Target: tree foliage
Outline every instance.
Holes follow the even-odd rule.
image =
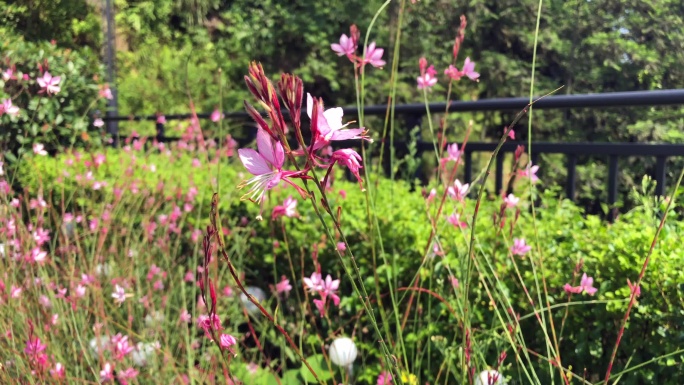
[[[220,105],[219,68],[222,76],[224,110],[241,110],[246,95],[242,80],[250,60],[259,60],[274,78],[282,71],[291,71],[304,79],[306,90],[325,99],[329,105],[351,105],[356,101],[352,65],[343,57],[337,57],[329,47],[355,23],[365,37],[371,18],[384,3],[379,0],[318,1],[246,0],[115,0],[119,102],[120,114],[186,113],[190,95],[200,111],[208,112]],[[563,86],[559,92],[568,94],[684,88],[684,3],[677,0],[608,0],[602,1],[568,0],[543,1],[537,56],[535,89],[538,96]],[[380,15],[369,37],[385,50],[386,69],[370,72],[366,78],[367,104],[386,103],[389,87],[392,50],[398,27],[402,34],[396,102],[416,103],[422,99],[415,82],[420,57],[425,56],[441,73],[452,61],[451,49],[462,13],[468,17],[466,36],[457,65],[469,55],[482,75],[479,83],[457,83],[452,98],[466,100],[529,95],[538,0],[424,0],[416,2],[392,1]],[[684,142],[684,111],[683,107],[657,107],[535,111],[532,125],[535,140],[563,141]],[[39,1],[40,13],[26,0],[3,2],[1,24],[31,39],[55,39],[60,46],[75,47],[86,45],[102,47],[98,32],[102,9],[79,0]],[[513,111],[450,115],[450,140],[461,140],[468,120],[475,119],[474,139],[489,140],[501,134],[503,126],[512,120]],[[601,196],[600,184],[592,185],[590,168],[602,176],[603,159],[588,158],[579,160],[580,180],[587,196]],[[628,167],[650,172],[656,160],[621,160],[621,168]],[[447,85],[443,80],[430,93],[431,101],[443,101]],[[124,130],[154,131],[152,124],[122,124]],[[527,121],[515,129],[520,139],[527,140]],[[622,175],[624,185],[634,183],[630,175]],[[558,163],[556,158],[544,158],[547,163]],[[383,130],[374,128],[376,137]]]

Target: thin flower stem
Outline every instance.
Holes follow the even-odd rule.
[[[533,47],[532,68],[530,86],[530,104],[534,98],[536,65],[538,42],[543,0],[539,0],[537,14]],[[536,220],[536,210],[532,201],[532,215],[535,238],[538,251],[538,260],[540,265],[544,298],[548,307],[550,305],[548,291],[545,276],[543,258],[540,245]],[[562,367],[561,357],[553,319],[549,312],[549,321],[551,329],[555,351],[556,360],[559,368]],[[528,154],[532,154],[532,120],[533,106],[530,105],[528,124]],[[532,266],[538,300],[541,304],[542,299],[536,269],[533,261]],[[546,337],[547,333],[545,315],[542,311],[541,316],[543,323],[542,328]],[[552,385],[554,381],[553,370],[553,365],[549,362],[549,371]],[[569,380],[566,376],[563,370],[560,370],[561,376],[566,385],[569,385]],[[531,178],[529,184],[531,200],[534,195],[534,187]],[[547,335],[547,355],[550,354],[550,342]]]
[[[673,189],[673,191],[668,202],[650,246],[649,250],[643,264],[638,278],[634,285],[634,289],[631,290],[630,301],[626,312],[621,323],[616,342],[611,355],[606,374],[603,382],[608,385],[613,364],[628,320],[630,315],[631,310],[635,303],[637,290],[640,286],[649,264],[659,236],[663,228],[673,203],[678,196],[679,188],[684,177],[684,167],[682,170]]]
[[[276,328],[285,338],[288,343],[319,384],[324,384],[318,377],[316,373],[303,355],[287,332],[274,319],[252,295],[246,291],[226,251],[224,242],[222,229],[220,225],[220,219],[218,213],[219,196],[215,193],[212,198],[211,222],[214,229],[219,252],[222,258],[227,264],[230,273],[239,289],[251,303],[255,305],[260,311]]]

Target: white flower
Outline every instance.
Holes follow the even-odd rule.
[[[125,293],[125,289],[117,284],[115,287],[114,291],[111,296],[119,305],[123,304],[123,303],[128,295]]]
[[[110,342],[110,338],[106,336],[99,336],[99,341],[97,337],[90,340],[89,342],[89,346],[91,350],[91,354],[94,356],[98,356],[100,352],[104,352],[109,349]]]
[[[158,311],[154,311],[151,313],[146,315],[144,321],[145,319],[145,322],[146,326],[151,327],[161,324],[165,320],[165,316],[162,312]]]
[[[155,350],[160,348],[160,343],[157,341],[150,343],[144,343],[140,342],[136,345],[136,349],[131,353],[131,357],[133,361],[134,365],[139,367],[146,366],[151,357],[155,356]]]
[[[497,371],[493,370],[485,370],[479,374],[475,381],[475,385],[503,385],[504,383],[503,375]]]
[[[96,275],[101,276],[109,276],[111,273],[111,268],[110,264],[106,263],[108,264],[98,264],[95,269]]]
[[[350,367],[357,356],[357,349],[354,343],[351,339],[346,337],[342,337],[334,340],[329,349],[329,354],[331,361],[335,364],[339,366]]]

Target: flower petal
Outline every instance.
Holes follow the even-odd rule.
[[[331,108],[325,111],[323,114],[331,130],[339,130],[342,126],[343,109],[340,107],[334,107],[336,108]]]
[[[258,129],[256,141],[258,150],[261,156],[273,165],[277,164],[276,163],[273,140],[271,136],[263,129]]]
[[[254,175],[261,175],[273,172],[272,171],[269,162],[256,151],[252,149],[239,149],[238,151],[239,157],[244,166],[248,171]]]
[[[359,135],[363,133],[365,129],[363,128],[357,128],[355,129],[347,129],[335,131],[331,133],[330,140],[336,141],[354,139],[358,139],[362,138]]]

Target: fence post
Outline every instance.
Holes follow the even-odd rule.
[[[113,10],[111,0],[106,0],[105,7],[106,28],[107,42],[106,46],[107,78],[112,95],[112,98],[108,100],[108,106],[106,116],[111,118],[107,120],[107,133],[112,137],[112,146],[119,147],[119,132],[118,121],[113,118],[118,117],[118,91],[116,86],[115,65],[115,48],[114,23]]]
[[[464,168],[464,183],[471,183],[472,181],[472,158],[473,152],[468,150],[467,146],[465,151]]]
[[[608,220],[612,222],[616,218],[617,214],[617,208],[614,206],[617,201],[618,187],[618,159],[617,155],[609,155],[609,164],[608,187],[608,205],[609,207]]]
[[[422,159],[423,150],[419,143],[422,141],[422,133],[420,129],[422,122],[423,114],[413,114],[409,115],[406,115],[405,120],[407,131],[407,151],[409,146],[411,142],[415,142],[417,150],[416,155],[416,159],[419,163]],[[415,171],[412,179],[420,179],[422,184],[427,184],[425,178],[422,167],[419,166]],[[412,131],[415,127],[419,127],[415,135],[412,135]],[[413,180],[411,180],[411,185],[413,188]],[[391,146],[394,148],[394,145]]]
[[[658,156],[656,159],[656,168],[655,177],[656,183],[655,194],[658,196],[664,196],[666,192],[666,156]]]
[[[157,121],[155,129],[156,129],[156,135],[155,137],[158,143],[159,141],[160,143],[165,141],[165,126],[164,124]]]
[[[504,159],[505,153],[500,150],[496,157],[495,183],[495,194],[498,195],[502,193],[503,185],[503,175]]]
[[[576,173],[577,156],[576,154],[567,154],[567,166],[566,193],[566,197],[574,202],[575,198]]]

